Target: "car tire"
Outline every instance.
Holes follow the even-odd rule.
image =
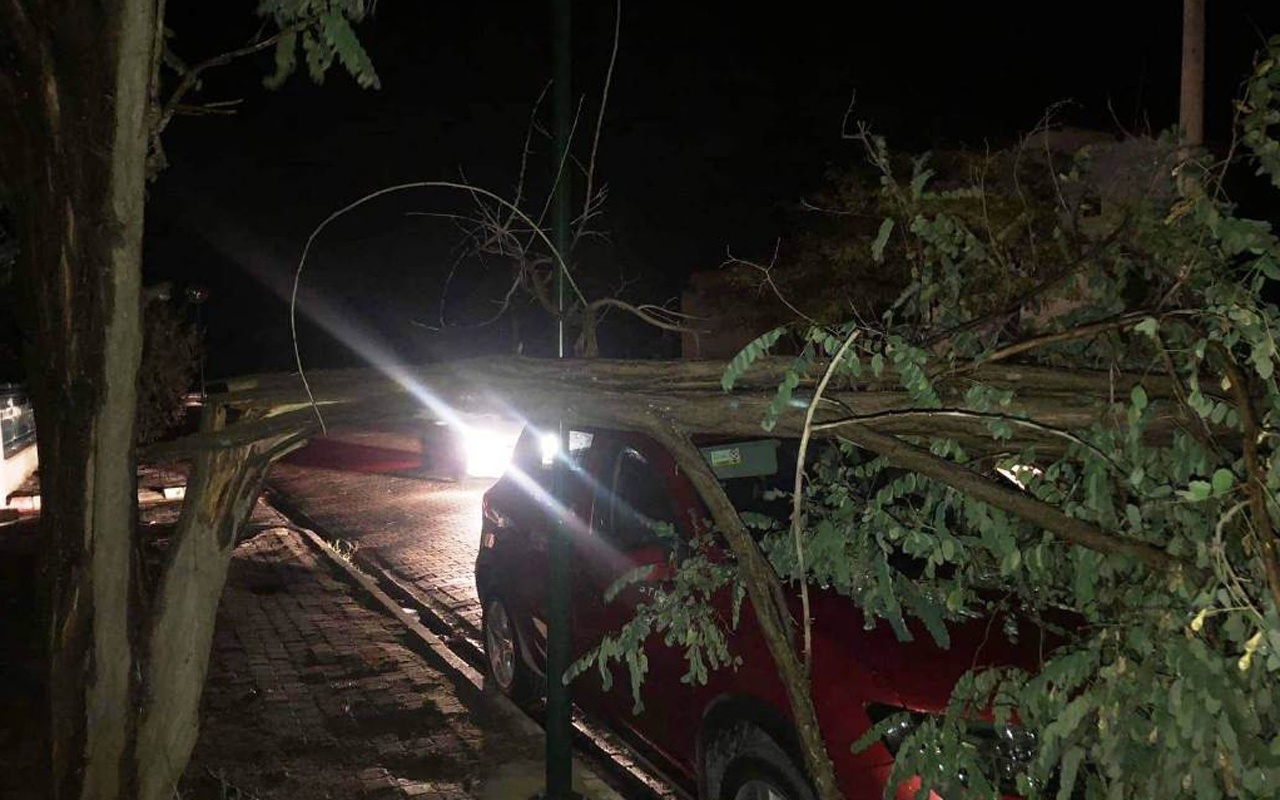
[[[708,747],[705,759],[707,799],[712,800],[814,800],[814,794],[801,769],[790,755],[772,738],[758,727],[747,723],[737,723],[717,734]]]
[[[533,699],[533,680],[523,658],[516,626],[507,606],[497,595],[489,598],[484,609],[482,621],[482,633],[486,670],[486,686],[491,685],[518,704],[525,704]]]

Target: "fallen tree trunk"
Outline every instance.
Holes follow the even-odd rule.
[[[736,557],[750,599],[788,697],[807,768],[821,799],[839,797],[812,703],[807,676],[795,647],[794,626],[779,580],[745,528],[690,437],[695,434],[761,436],[761,422],[790,361],[764,358],[727,393],[721,386],[724,362],[559,361],[500,358],[471,360],[390,371],[348,370],[311,373],[305,382],[297,375],[264,375],[233,379],[217,389],[210,401],[246,418],[227,427],[153,448],[152,457],[197,457],[220,448],[240,448],[269,437],[297,438],[340,424],[414,415],[449,420],[459,411],[508,414],[543,423],[560,418],[573,423],[643,431],[664,444],[704,496],[716,523]],[[846,376],[827,387],[815,419],[817,432],[841,437],[1049,531],[1069,543],[1106,553],[1127,555],[1157,571],[1191,569],[1157,547],[1105,530],[910,443],[912,439],[952,438],[974,448],[1008,448],[992,439],[988,424],[996,418],[1015,426],[1018,436],[1050,451],[1083,444],[1076,432],[1097,425],[1122,424],[1132,388],[1141,384],[1155,413],[1149,430],[1157,437],[1181,425],[1196,424],[1177,401],[1178,386],[1169,376],[1071,372],[998,363],[939,378],[934,385],[945,408],[919,410],[892,374],[855,382]],[[964,408],[965,390],[975,381],[1012,393],[1010,401],[997,415]],[[773,435],[796,436],[804,428],[804,402],[797,402],[779,416]]]
[[[536,421],[555,420],[653,432],[656,419],[686,434],[762,435],[761,422],[788,361],[764,358],[730,393],[721,388],[722,362],[664,362],[490,358],[429,365],[388,374],[371,369],[314,372],[305,385],[298,375],[261,375],[229,380],[213,400],[255,418],[211,434],[181,440],[156,448],[154,456],[187,457],[208,448],[241,446],[268,436],[314,433],[325,425],[416,414],[447,419],[457,409],[513,415]],[[1147,433],[1159,437],[1179,426],[1197,425],[1174,399],[1177,387],[1169,376],[1076,372],[995,363],[969,371],[953,385],[944,379],[936,383],[942,401],[958,403],[955,408],[917,409],[906,392],[893,388],[893,375],[827,387],[814,427],[827,435],[839,435],[907,469],[923,474],[1038,526],[1069,543],[1105,553],[1127,555],[1154,569],[1176,571],[1189,567],[1153,545],[1098,528],[989,477],[933,455],[909,440],[955,439],[978,452],[1011,449],[1010,442],[993,440],[988,425],[996,417],[1017,428],[1013,441],[1033,441],[1044,453],[1084,444],[1076,433],[1093,425],[1122,424],[1128,406],[1115,398],[1128,398],[1134,386],[1142,385],[1154,414]],[[1014,393],[999,416],[963,409],[963,393],[973,379]],[[780,414],[773,435],[797,436],[805,423],[802,402]]]
[[[720,387],[725,362],[569,360],[484,358],[382,372],[377,370],[335,370],[310,374],[306,386],[297,375],[275,374],[235,378],[214,389],[216,399],[233,409],[266,411],[262,427],[285,427],[313,422],[410,415],[447,416],[451,408],[548,418],[563,413],[579,421],[609,423],[618,405],[641,405],[679,422],[685,430],[740,435],[759,435],[760,423],[790,360],[763,358],[727,393]],[[1065,371],[1000,363],[982,367],[935,382],[945,408],[919,410],[889,370],[879,378],[853,382],[842,375],[826,390],[816,421],[856,420],[878,431],[899,436],[952,437],[974,447],[991,449],[990,419],[1006,419],[1018,428],[1017,436],[1058,451],[1073,440],[1065,434],[1097,424],[1123,421],[1131,390],[1141,383],[1154,413],[1149,429],[1155,435],[1197,423],[1178,405],[1176,382],[1164,375]],[[964,394],[975,381],[1014,394],[998,414],[972,412],[964,408]],[[803,423],[803,402],[779,417],[777,435],[797,435]],[[232,426],[223,434],[230,443],[239,435]],[[800,383],[799,395],[812,381]]]

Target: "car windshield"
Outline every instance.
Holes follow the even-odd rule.
[[[790,519],[792,493],[799,447],[799,439],[758,438],[752,439],[718,440],[705,439],[699,442],[701,451],[733,504],[750,528],[757,531],[784,524]],[[814,440],[809,443],[806,460],[809,465],[822,458],[841,457],[838,446],[829,440]]]
[[[761,439],[699,441],[701,451],[748,529],[756,536],[785,528],[790,523],[796,464],[799,448],[799,439]],[[810,440],[806,458],[807,479],[813,479],[813,466],[822,461],[850,466],[872,460],[873,455],[851,445],[842,446],[831,440]],[[873,476],[861,479],[849,494],[850,498],[870,498],[885,482],[903,474],[902,470],[892,467],[883,467],[874,471]],[[888,554],[889,567],[913,579],[922,574],[926,564],[924,559],[911,555],[894,546]],[[952,564],[936,568],[939,575],[951,574]]]
[[[798,448],[798,440],[757,439],[716,442],[703,445],[701,450],[731,502],[749,524],[753,523],[752,516],[757,515],[783,521],[789,517],[790,494],[794,481],[794,470]]]

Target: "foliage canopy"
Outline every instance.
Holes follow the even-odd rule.
[[[912,616],[943,646],[951,621],[1004,608],[1050,619],[1065,609],[1080,621],[1034,673],[1005,668],[972,673],[956,687],[949,713],[917,727],[897,753],[896,778],[918,775],[949,797],[992,795],[963,732],[974,709],[990,709],[1001,724],[1013,718],[1038,737],[1036,760],[1017,779],[1018,789],[1031,798],[1275,797],[1280,780],[1280,577],[1275,522],[1280,511],[1280,394],[1275,377],[1280,310],[1271,298],[1280,275],[1280,241],[1267,221],[1246,217],[1222,188],[1229,168],[1245,160],[1280,188],[1280,41],[1277,36],[1247,82],[1237,116],[1241,149],[1216,162],[1208,154],[1179,164],[1173,140],[1129,140],[1085,146],[1064,160],[1036,147],[970,161],[941,177],[927,156],[901,161],[865,126],[858,132],[875,180],[841,190],[859,243],[829,294],[857,295],[858,264],[891,272],[895,294],[875,312],[831,309],[795,325],[801,346],[762,425],[767,431],[803,382],[831,367],[832,386],[881,379],[908,391],[911,407],[893,412],[937,419],[937,435],[909,439],[941,458],[995,480],[1015,479],[1023,491],[1122,542],[1142,543],[1170,557],[1165,568],[1112,549],[1081,546],[953,488],[842,443],[843,456],[809,461],[798,537],[785,521],[764,522],[763,548],[783,579],[835,588],[906,638]],[[707,664],[732,665],[733,655],[713,616],[696,611],[708,595],[741,579],[689,557],[675,582],[654,589],[633,623],[578,665],[627,661],[635,684],[644,666],[638,643],[653,632],[691,652],[688,680],[703,680]],[[984,383],[976,367],[1002,361],[1051,367],[1072,373],[1145,375],[1130,388],[1098,397],[1092,423],[1068,430],[1037,422],[1035,411],[1015,406],[1017,389]],[[748,344],[724,376],[727,390],[783,335],[779,328]],[[957,418],[986,431],[981,441],[947,434]],[[890,564],[903,553],[922,567],[909,578]],[[888,414],[847,420],[874,428]],[[842,438],[838,424],[822,433]]]

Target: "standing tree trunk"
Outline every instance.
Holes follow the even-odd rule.
[[[160,800],[172,797],[195,740],[200,699],[218,603],[235,539],[253,504],[271,460],[301,441],[300,430],[271,430],[231,445],[197,450],[181,519],[153,587],[145,584],[137,562],[135,431],[138,374],[142,347],[140,279],[148,145],[202,71],[275,46],[285,31],[195,65],[161,110],[156,86],[164,0],[0,0],[0,187],[15,214],[20,253],[17,265],[31,394],[38,421],[45,575],[48,585],[48,795],[59,800]],[[284,15],[290,32],[317,25],[324,42],[351,30],[346,17]],[[216,438],[225,416],[218,410],[206,415],[205,432]],[[363,86],[377,82],[370,65],[348,66]],[[347,11],[352,20],[364,17],[362,5]]]
[[[287,434],[196,455],[183,513],[151,596],[136,565],[135,422],[138,372],[142,345],[140,283],[149,104],[157,10],[155,0],[119,0],[97,3],[0,1],[0,122],[9,138],[0,154],[4,183],[14,200],[21,251],[18,264],[29,338],[28,376],[38,422],[48,607],[48,794],[59,800],[159,800],[172,797],[195,740],[199,705],[218,603],[237,532],[251,509],[271,460],[299,439]],[[224,415],[210,412],[205,429],[220,429]]]
[[[38,422],[43,503],[44,573],[49,582],[48,657],[50,791],[53,797],[105,800],[134,794],[134,779],[129,769],[138,684],[134,659],[136,574],[132,564],[135,525],[134,438],[137,375],[141,349],[140,270],[146,161],[148,88],[155,24],[155,0],[105,0],[98,2],[0,0],[0,126],[5,132],[2,179],[14,202],[20,251],[17,268],[26,320],[29,386]]]

